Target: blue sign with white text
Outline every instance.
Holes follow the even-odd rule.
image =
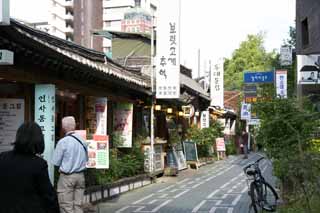
[[[244,83],[273,83],[274,81],[274,71],[270,71],[266,72],[244,72]]]

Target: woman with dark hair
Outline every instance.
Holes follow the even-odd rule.
[[[60,213],[56,194],[50,182],[48,174],[48,167],[46,161],[39,156],[44,152],[44,139],[40,126],[33,122],[27,122],[20,126],[17,132],[13,150],[8,152],[0,153],[0,213]]]

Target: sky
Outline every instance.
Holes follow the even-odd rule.
[[[220,58],[231,57],[233,51],[238,48],[240,43],[245,40],[248,34],[256,34],[260,32],[265,32],[266,36],[265,41],[265,46],[268,51],[275,49],[279,49],[284,39],[288,38],[289,26],[294,26],[295,16],[295,0],[199,0],[195,1],[189,0],[181,0],[181,55],[180,62],[188,67],[193,69],[195,76],[198,70],[198,50],[200,49],[201,76],[204,72],[204,68],[209,66],[207,64],[210,59],[214,65]],[[45,0],[11,0],[11,16],[29,21],[46,21],[49,17],[48,11],[49,1]]]

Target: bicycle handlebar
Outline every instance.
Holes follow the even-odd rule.
[[[249,164],[242,169],[245,171],[250,167],[253,165],[258,164],[261,160],[265,158],[264,156],[261,156],[259,159],[254,162]]]

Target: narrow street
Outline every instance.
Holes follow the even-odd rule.
[[[166,178],[168,177],[159,178],[157,183],[141,189],[124,194],[119,197],[99,205],[99,213],[113,212],[118,213],[140,212],[183,213],[189,212],[196,213],[213,212],[220,213],[247,213],[249,209],[249,198],[247,192],[246,176],[244,174],[242,168],[248,163],[258,158],[258,154],[251,154],[248,159],[242,159],[242,156],[232,156],[225,160],[217,162],[213,164],[202,167],[197,171],[182,171],[177,178]],[[259,164],[267,181],[273,184],[273,179],[271,175],[272,170],[270,161],[264,160]]]

